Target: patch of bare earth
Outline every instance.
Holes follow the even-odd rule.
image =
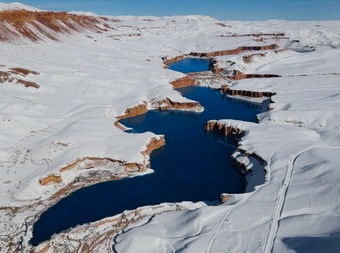
[[[9,68],[8,70],[4,71],[0,71],[0,84],[9,83],[23,84],[26,87],[30,87],[38,89],[41,86],[37,84],[38,83],[32,81],[26,80],[24,79],[29,75],[39,75],[39,73],[38,72],[22,68]]]

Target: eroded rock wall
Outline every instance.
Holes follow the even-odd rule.
[[[241,96],[254,97],[258,98],[265,97],[271,97],[275,95],[277,93],[271,92],[254,91],[240,90],[231,89],[226,85],[225,85],[221,87],[221,89],[222,93],[227,94],[233,96],[237,96],[235,95]]]
[[[122,119],[139,115],[146,113],[148,111],[146,103],[145,102],[142,104],[140,104],[133,107],[129,108],[126,109],[124,115],[122,115],[115,118],[119,119]]]
[[[150,155],[151,154],[153,150],[157,149],[165,145],[165,137],[163,136],[160,138],[151,138],[151,140],[149,142],[145,151],[143,151],[143,155],[144,154]]]
[[[41,185],[45,185],[51,182],[59,183],[62,182],[62,177],[59,175],[48,175],[48,176],[39,180],[39,182]]]
[[[205,128],[208,131],[214,131],[219,132],[225,135],[226,136],[230,136],[239,139],[244,135],[245,131],[234,126],[227,126],[223,124],[221,124],[217,121],[211,120],[206,123]]]
[[[189,110],[193,109],[202,110],[202,106],[197,102],[175,102],[168,98],[166,98],[161,101],[160,101],[158,105],[158,109],[163,110],[176,109]]]
[[[171,82],[171,84],[175,89],[189,86],[194,86],[196,84],[194,79],[188,76],[184,76],[186,77],[179,78]]]
[[[190,56],[201,57],[205,57],[209,58],[218,56],[229,55],[238,54],[244,51],[249,51],[268,50],[273,50],[277,48],[277,45],[275,44],[270,44],[272,45],[260,46],[242,46],[235,49],[227,50],[223,50],[205,53],[192,52],[189,54]]]
[[[254,74],[256,73],[249,74],[245,74],[242,72],[238,70],[228,70],[223,74],[229,78],[229,79],[236,80],[240,80],[254,78],[268,78],[281,77],[280,75],[274,74]]]

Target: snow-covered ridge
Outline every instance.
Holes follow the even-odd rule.
[[[109,31],[113,29],[106,21],[114,22],[114,20],[106,18],[101,18],[97,16],[87,15],[78,15],[65,12],[35,11],[19,8],[0,11],[0,27],[1,35],[0,40],[7,42],[18,42],[27,43],[27,40],[38,42],[38,41],[51,40],[59,41],[60,37],[66,34],[79,33],[83,33],[94,31],[100,33]]]
[[[39,9],[26,5],[23,4],[19,2],[8,3],[4,3],[0,2],[0,11],[7,10],[24,10],[35,11],[39,11]]]

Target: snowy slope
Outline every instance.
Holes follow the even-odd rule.
[[[23,236],[24,249],[29,251],[28,241],[31,235],[32,223],[42,211],[61,198],[54,193],[69,193],[86,184],[72,185],[73,180],[79,176],[89,177],[91,171],[117,177],[133,176],[151,172],[151,168],[146,171],[130,170],[125,167],[126,163],[148,164],[148,156],[145,151],[150,140],[162,138],[152,133],[128,134],[113,126],[119,116],[124,115],[127,109],[141,104],[153,110],[156,104],[166,98],[176,102],[189,102],[171,87],[170,82],[184,75],[163,68],[162,56],[172,57],[193,52],[209,52],[234,49],[241,46],[262,46],[277,43],[282,51],[265,51],[266,56],[253,58],[252,62],[244,63],[243,56],[254,52],[218,57],[220,62],[234,61],[244,73],[279,74],[281,78],[249,79],[230,82],[219,78],[218,85],[228,85],[231,89],[274,92],[272,110],[259,116],[260,124],[226,120],[219,122],[244,129],[247,133],[240,142],[240,148],[248,153],[255,153],[266,161],[267,182],[253,191],[233,196],[224,204],[210,207],[203,203],[163,204],[160,209],[151,207],[140,209],[142,214],[133,211],[127,216],[139,218],[121,228],[112,217],[93,225],[105,242],[97,251],[113,250],[120,252],[291,252],[332,251],[336,246],[340,231],[339,212],[339,167],[335,158],[339,155],[340,136],[339,93],[339,70],[340,48],[339,21],[298,22],[278,21],[256,22],[218,21],[209,17],[197,16],[151,17],[96,17],[98,28],[76,25],[77,29],[54,30],[49,25],[39,24],[39,29],[30,23],[25,25],[39,36],[36,42],[17,33],[14,40],[2,41],[0,49],[0,169],[0,213],[4,221],[0,222],[1,250],[13,251],[14,244],[7,243],[14,240],[16,247]],[[73,236],[97,240],[86,225],[68,232]],[[264,42],[253,36],[232,36],[250,33],[278,33],[285,32],[286,39],[264,36]],[[40,184],[39,180],[52,174],[63,178],[61,183]],[[47,245],[63,245],[65,238],[61,235],[36,249],[41,249]],[[16,4],[0,4],[0,9],[31,8]],[[89,163],[86,158],[106,159],[88,169]],[[307,46],[316,50],[305,53],[297,52]],[[14,68],[28,69],[30,73],[12,72]],[[37,83],[39,88],[25,87],[22,83]],[[79,160],[78,164],[70,170],[60,170]],[[248,161],[246,156],[238,153],[238,159]],[[75,13],[92,18],[91,13]],[[48,252],[55,252],[56,246],[51,246]],[[73,20],[62,24],[75,24]],[[30,222],[26,232],[25,222]]]
[[[10,10],[21,9],[33,11],[38,11],[39,9],[26,5],[23,4],[18,2],[8,3],[4,3],[0,2],[0,11],[6,10]]]

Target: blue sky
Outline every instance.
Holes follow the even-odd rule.
[[[69,1],[64,0],[54,1],[19,0],[21,3],[42,9],[60,11],[71,11],[75,10],[84,11],[90,11],[102,15],[144,15],[161,16],[194,14],[207,15],[214,17],[221,20],[262,20],[275,19],[298,20],[340,20],[340,0],[209,0],[113,0],[101,0],[95,1],[91,0]],[[1,1],[7,3],[13,1]]]

